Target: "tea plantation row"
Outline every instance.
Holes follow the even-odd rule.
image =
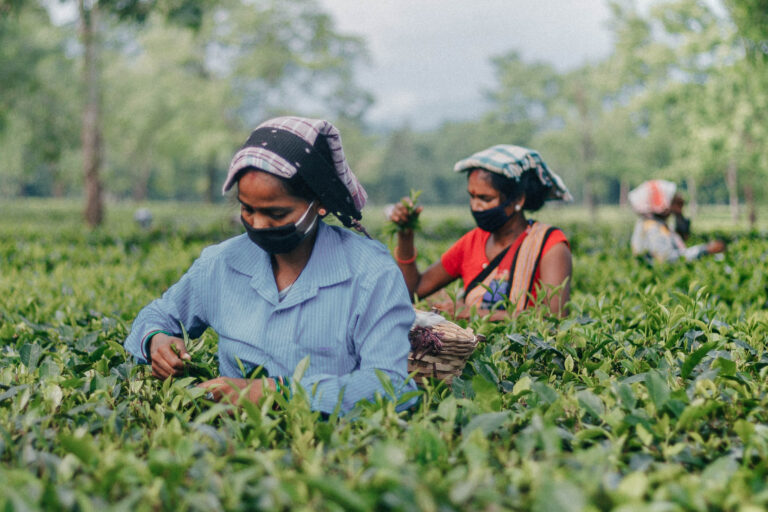
[[[79,228],[77,205],[16,204],[1,212],[0,248],[0,509],[129,510],[623,510],[764,510],[768,505],[768,374],[767,241],[757,233],[734,238],[724,258],[651,268],[632,258],[627,248],[630,224],[561,223],[572,242],[575,268],[570,316],[560,322],[531,312],[503,325],[475,319],[469,324],[487,337],[451,389],[438,384],[423,391],[419,407],[401,414],[387,397],[360,406],[349,415],[321,420],[300,396],[288,401],[272,394],[262,405],[235,409],[202,401],[194,377],[158,382],[126,355],[121,344],[137,311],[177,279],[205,246],[238,232],[229,223],[230,210],[184,207],[159,215],[154,229],[143,231],[131,225],[128,211],[113,210],[109,226],[90,233]],[[446,223],[426,222],[419,265],[431,263],[466,228],[467,215]],[[215,334],[208,331],[192,350],[198,364],[214,368]]]

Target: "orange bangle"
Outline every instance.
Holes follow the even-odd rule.
[[[399,247],[395,249],[395,255],[394,257],[397,263],[404,265],[410,264],[414,263],[418,254],[418,250],[414,248],[414,253],[412,257],[406,260],[401,260],[397,255],[397,254]]]

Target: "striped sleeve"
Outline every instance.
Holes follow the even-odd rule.
[[[168,289],[160,298],[153,301],[141,310],[134,321],[129,335],[124,344],[126,350],[136,357],[137,361],[141,363],[148,363],[149,357],[147,351],[146,342],[149,335],[161,331],[168,332],[175,336],[182,337],[182,324],[191,338],[199,337],[206,329],[208,325],[204,319],[203,306],[198,292],[199,276],[204,262],[202,258],[195,261],[190,268],[179,281]]]

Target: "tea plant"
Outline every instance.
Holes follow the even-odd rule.
[[[77,224],[77,205],[61,206],[57,228],[33,220],[38,210],[19,203],[0,225],[0,483],[0,505],[5,510],[53,509],[218,510],[566,510],[764,510],[768,505],[768,354],[765,349],[768,333],[766,260],[768,241],[756,234],[736,238],[723,258],[652,267],[632,258],[627,248],[630,224],[562,223],[575,253],[571,314],[561,321],[532,310],[506,323],[493,324],[475,317],[468,324],[486,337],[451,387],[435,382],[425,384],[416,407],[401,413],[387,396],[359,405],[349,414],[324,417],[310,410],[299,389],[291,399],[270,393],[263,403],[240,408],[207,402],[194,384],[207,376],[193,373],[160,383],[123,351],[122,343],[138,310],[179,278],[204,247],[234,234],[223,208],[192,227],[183,222],[199,213],[193,205],[165,217],[167,224],[143,231],[117,217],[102,231],[82,232]],[[436,240],[425,235],[438,231],[425,219],[419,265],[430,263],[462,233],[464,218],[447,223],[456,228]],[[210,331],[189,345],[195,368],[199,372],[215,371],[216,335]]]

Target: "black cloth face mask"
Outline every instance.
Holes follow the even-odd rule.
[[[280,226],[269,228],[255,229],[241,216],[241,220],[251,241],[270,254],[279,254],[291,252],[310,234],[316,223],[318,216],[314,217],[308,226],[304,227],[307,222],[307,217],[310,210],[315,201],[312,201],[300,219],[295,223],[290,223]]]
[[[512,198],[508,198],[505,202],[498,206],[480,211],[470,210],[478,227],[483,230],[489,232],[493,232],[502,227],[508,220],[514,216],[514,212],[511,216],[506,214],[505,209],[512,201]]]

